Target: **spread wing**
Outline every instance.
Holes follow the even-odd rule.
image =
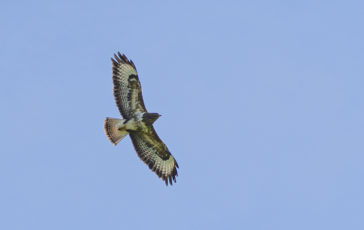
[[[177,171],[178,165],[176,161],[169,151],[167,147],[158,136],[152,125],[147,132],[130,132],[130,136],[133,143],[135,149],[139,156],[149,167],[149,168],[165,181],[166,185],[173,184],[172,180],[176,182]]]
[[[137,73],[136,68],[134,64],[131,60],[128,60],[126,56],[119,53],[114,54],[114,58],[111,58],[112,62],[113,79],[114,89],[114,97],[118,108],[124,119],[130,119],[135,113],[147,111],[143,101],[141,85]]]

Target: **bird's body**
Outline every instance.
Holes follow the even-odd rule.
[[[110,118],[106,118],[104,125],[105,132],[109,140],[116,146],[125,136],[129,134],[133,143],[135,149],[139,156],[149,167],[153,171],[167,183],[172,184],[172,180],[176,182],[177,171],[178,165],[176,161],[170,153],[167,147],[158,136],[152,124],[161,116],[157,113],[148,113],[143,102],[141,87],[135,66],[132,61],[127,59],[125,55],[119,53],[112,58],[113,68],[114,97],[119,110],[124,119]]]

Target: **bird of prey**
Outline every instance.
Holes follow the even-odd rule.
[[[104,129],[106,135],[113,145],[117,145],[125,136],[129,134],[135,149],[138,155],[149,167],[155,173],[167,184],[172,185],[176,180],[178,164],[165,145],[154,130],[153,123],[161,116],[157,113],[149,113],[145,107],[143,100],[141,86],[135,65],[132,61],[128,59],[125,55],[119,52],[111,58],[112,64],[112,76],[114,87],[113,91],[116,104],[123,118],[124,119],[111,118],[107,117],[104,122]]]

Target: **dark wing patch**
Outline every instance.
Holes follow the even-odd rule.
[[[126,56],[119,53],[114,54],[114,58],[111,58],[112,62],[112,66],[114,89],[114,97],[118,108],[124,119],[130,119],[135,113],[142,112],[146,112],[146,110],[143,99],[141,86],[134,63],[130,60],[128,60]]]
[[[169,151],[167,147],[161,140],[158,136],[153,127],[151,126],[148,133],[140,132],[130,132],[130,136],[132,140],[135,149],[141,159],[147,164],[149,168],[165,181],[166,185],[170,184],[171,185],[176,181],[177,171],[178,165],[176,161]]]

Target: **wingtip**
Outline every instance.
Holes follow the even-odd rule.
[[[127,64],[131,65],[136,71],[136,67],[132,60],[127,58],[125,54],[123,54],[118,51],[119,52],[114,53],[113,58],[112,56],[111,60],[113,64],[114,65],[123,64]]]
[[[165,182],[166,186],[170,185],[172,186],[174,181],[175,184],[176,182],[176,176],[178,176],[177,170],[175,167],[173,171],[169,176],[164,177],[166,176],[162,176],[162,180]]]

